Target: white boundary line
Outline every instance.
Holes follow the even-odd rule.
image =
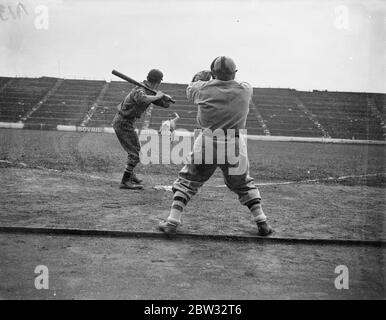
[[[4,163],[16,166],[21,166],[24,168],[34,169],[38,169],[43,171],[59,173],[63,173],[70,176],[92,178],[90,179],[99,180],[107,182],[119,182],[120,180],[109,179],[107,178],[93,175],[82,173],[71,172],[48,168],[41,166],[29,166],[26,164],[22,162],[14,162],[6,160],[0,160],[0,163]]]
[[[19,129],[23,129],[24,127],[24,123],[18,122],[0,122],[0,128],[4,128]]]
[[[297,181],[276,182],[270,183],[255,183],[256,186],[264,186],[285,185],[295,184],[310,183],[316,183],[330,181],[340,181],[349,179],[354,178],[373,177],[378,176],[386,176],[386,172],[382,172],[384,173],[367,174],[361,175],[352,175],[337,177],[332,177],[316,179],[309,179]],[[215,187],[220,187],[222,188],[227,186],[225,185],[219,185]]]
[[[247,135],[247,139],[254,141],[261,141],[284,142],[311,142],[322,143],[345,144],[363,144],[382,145],[386,145],[386,141],[374,140],[360,140],[342,139],[330,138],[300,137],[276,136],[256,135]],[[113,134],[115,130],[111,127],[86,127],[71,125],[56,125],[56,131],[76,132],[97,133],[106,133]],[[0,128],[23,129],[25,126],[25,124],[20,122],[15,123],[9,122],[0,122]],[[180,131],[178,129],[174,132],[176,136],[194,136],[194,132]]]
[[[379,176],[386,176],[386,172],[382,173],[371,174],[359,175],[353,175],[337,177],[332,177],[317,179],[311,179],[296,181],[275,182],[269,183],[255,183],[256,186],[267,186],[284,185],[299,184],[312,183],[316,183],[330,181],[339,181],[346,180],[352,178],[370,177]],[[172,186],[166,185],[157,185],[153,187],[154,189],[161,190],[172,191]],[[224,185],[217,185],[216,188],[225,188],[228,186]]]

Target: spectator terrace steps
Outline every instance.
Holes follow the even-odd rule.
[[[327,139],[328,135],[334,139],[385,141],[385,116],[386,94],[374,93],[331,92],[315,91],[311,92],[288,89],[254,88],[253,102],[247,120],[248,134],[269,137],[290,137]],[[39,78],[18,78],[0,77],[0,122],[7,127],[15,127],[16,123],[25,128],[35,127],[49,128],[59,126],[83,126],[89,128],[111,128],[112,120],[117,110],[117,106],[134,86],[124,81],[102,81],[63,79],[43,77]],[[186,85],[178,84],[162,83],[160,89],[173,96],[176,101],[169,109],[150,108],[143,118],[138,121],[138,128],[159,129],[162,121],[167,119],[170,113],[177,112],[181,117],[177,124],[177,128],[192,131],[197,127],[196,121],[197,107],[186,99]]]

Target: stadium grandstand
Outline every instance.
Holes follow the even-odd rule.
[[[310,92],[291,89],[255,88],[247,121],[248,134],[255,135],[298,137],[316,137],[341,139],[386,141],[385,112],[386,94],[315,91]],[[22,123],[25,128],[49,128],[59,125],[68,125],[93,128],[110,127],[117,106],[133,86],[127,82],[65,79],[48,77],[34,78],[24,78],[0,77],[0,123]],[[170,113],[177,112],[181,118],[178,123],[178,127],[192,131],[197,128],[196,119],[197,108],[187,100],[185,93],[186,85],[165,83],[159,88],[172,96],[177,102],[168,109],[152,108],[143,116],[148,118],[138,122],[139,128],[149,128],[158,130],[163,120],[167,119]]]

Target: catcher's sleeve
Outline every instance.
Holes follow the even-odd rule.
[[[202,86],[207,82],[201,81],[200,80],[196,82],[191,82],[188,86],[186,90],[186,93],[188,101],[195,103],[196,103],[196,98],[198,98],[198,93]]]

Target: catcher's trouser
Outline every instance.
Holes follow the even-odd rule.
[[[127,120],[123,118],[118,114],[113,118],[113,127],[120,143],[125,151],[127,152],[127,163],[125,171],[131,174],[133,170],[140,160],[140,156],[139,156],[141,148],[137,133],[135,131],[135,125],[134,127],[135,120],[131,119]]]
[[[265,221],[266,217],[262,211],[260,205],[261,197],[258,188],[255,186],[253,178],[249,175],[249,167],[246,144],[238,138],[233,139],[230,143],[236,146],[235,150],[238,154],[239,162],[231,164],[227,156],[225,156],[225,160],[222,164],[217,157],[217,151],[219,147],[219,142],[213,141],[213,144],[209,144],[213,150],[208,154],[213,153],[213,162],[209,164],[205,162],[205,152],[208,148],[203,142],[203,137],[199,136],[195,142],[193,151],[190,155],[191,159],[191,163],[184,166],[180,172],[178,178],[173,185],[174,199],[171,211],[175,210],[182,211],[190,199],[196,194],[198,190],[212,175],[218,166],[222,171],[226,186],[238,195],[239,200],[242,205],[247,205],[254,215],[255,221]],[[203,158],[202,164],[194,163],[195,159],[199,159]],[[242,169],[238,170],[234,170],[237,166]],[[221,149],[226,151],[226,148]],[[240,148],[238,147],[240,142]]]

